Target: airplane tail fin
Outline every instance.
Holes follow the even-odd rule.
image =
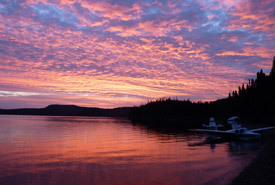
[[[227,120],[228,124],[230,124],[232,127],[232,129],[237,129],[241,128],[241,125],[238,124],[240,119],[239,117],[235,116],[236,117],[232,117]]]
[[[223,125],[219,124],[217,125],[215,121],[214,117],[210,117],[210,120],[208,125],[204,124],[201,125],[204,127],[206,127],[212,130],[218,130],[218,127],[223,127]]]
[[[217,127],[214,117],[211,117],[209,123],[209,128],[213,130],[217,130]]]

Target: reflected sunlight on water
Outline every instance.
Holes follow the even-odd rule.
[[[190,143],[203,141],[203,135],[196,135],[184,132],[170,133],[149,129],[133,124],[127,119],[91,117],[62,117],[40,116],[14,116],[0,115],[0,184],[45,184],[49,185],[68,184],[78,185],[93,184],[191,184],[197,185],[202,184],[225,184],[241,170],[256,153],[260,145],[256,145],[252,143],[241,143],[235,142],[212,145],[195,145],[191,147]]]

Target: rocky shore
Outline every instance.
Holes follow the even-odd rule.
[[[274,185],[275,183],[275,129],[271,129],[273,130],[266,131],[264,135],[265,135],[266,139],[265,143],[263,147],[259,153],[251,162],[229,185]]]

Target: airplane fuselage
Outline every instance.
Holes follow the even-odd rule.
[[[209,131],[211,130],[206,131],[207,135],[207,137],[212,136],[217,136],[224,139],[233,139],[246,140],[257,139],[261,138],[262,135],[258,133],[252,132],[245,128],[241,128],[239,129],[235,129],[224,131]]]

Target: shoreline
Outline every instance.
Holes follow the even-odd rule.
[[[267,185],[274,185],[275,183],[275,129],[274,129],[267,131],[263,134],[266,138],[265,144],[264,145],[257,156],[241,171],[241,173],[230,182],[229,185],[258,185],[262,184]]]

